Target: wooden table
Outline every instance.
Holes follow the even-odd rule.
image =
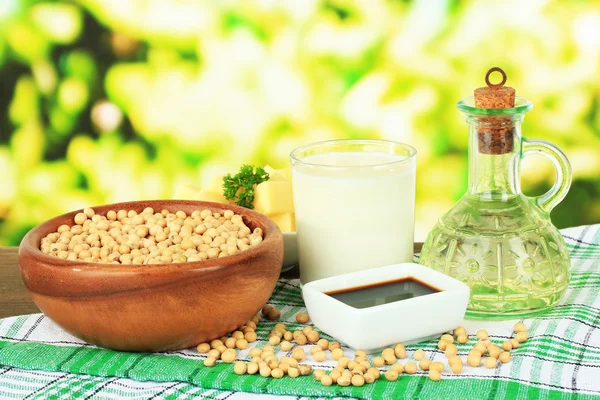
[[[38,313],[39,310],[30,297],[22,281],[17,260],[18,247],[0,247],[0,318],[25,314]]]
[[[0,247],[0,318],[12,316],[36,313],[40,312],[36,305],[32,301],[22,281],[17,260],[18,247]],[[293,278],[298,276],[298,270],[297,268],[283,274],[287,278]],[[420,252],[423,243],[415,243],[415,252]]]

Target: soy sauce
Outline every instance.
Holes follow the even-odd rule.
[[[324,293],[338,300],[355,308],[361,309],[390,303],[440,292],[440,290],[413,277],[408,277],[395,280],[381,282],[349,288],[326,292]]]

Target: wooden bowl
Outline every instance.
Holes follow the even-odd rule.
[[[283,240],[279,228],[265,216],[249,209],[224,204],[194,201],[165,200],[132,202],[92,207],[97,214],[105,215],[109,210],[125,209],[140,212],[146,207],[173,211],[182,210],[189,214],[196,210],[208,209],[214,212],[222,212],[228,209],[243,216],[244,221],[251,229],[261,227],[264,239],[259,245],[231,256],[203,261],[174,264],[142,265],[119,265],[70,261],[41,253],[40,240],[63,224],[73,225],[73,219],[78,210],[52,219],[31,230],[22,240],[19,250],[19,262],[24,283],[37,306],[49,317],[68,332],[86,341],[103,347],[125,351],[164,351],[188,348],[219,337],[240,327],[262,308],[272,294],[280,272],[283,256]]]

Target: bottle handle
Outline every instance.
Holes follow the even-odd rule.
[[[553,164],[556,170],[556,181],[550,190],[544,194],[533,198],[539,207],[545,212],[549,214],[555,206],[563,200],[570,188],[572,179],[572,171],[570,163],[564,153],[555,145],[549,142],[541,140],[528,140],[523,137],[522,150],[523,148],[522,158],[534,154],[542,155],[549,159]]]

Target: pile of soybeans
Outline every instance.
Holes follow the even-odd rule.
[[[41,250],[46,254],[68,260],[95,263],[126,264],[163,264],[199,261],[229,256],[248,249],[261,243],[264,235],[260,228],[255,228],[253,232],[244,222],[242,217],[227,209],[221,214],[207,209],[194,211],[189,216],[183,211],[170,212],[166,209],[158,212],[148,206],[139,214],[133,210],[112,210],[103,215],[96,214],[92,208],[87,208],[74,216],[73,225],[64,224],[58,227],[57,231],[49,234],[41,240]]]
[[[255,328],[261,318],[258,314],[253,319],[232,334],[198,346],[197,351],[208,355],[204,362],[205,366],[214,366],[220,358],[224,363],[234,363],[234,373],[239,374],[259,374],[264,377],[281,378],[286,375],[292,378],[310,374],[324,386],[330,386],[336,384],[340,386],[361,386],[375,382],[383,375],[387,381],[395,381],[403,374],[415,374],[418,370],[427,371],[431,381],[439,381],[447,368],[454,374],[461,374],[464,363],[472,367],[479,367],[494,368],[500,363],[508,363],[511,359],[511,350],[518,348],[520,344],[528,339],[526,326],[521,321],[514,326],[515,338],[503,342],[501,347],[491,342],[485,330],[479,330],[475,336],[478,340],[464,361],[458,354],[458,348],[455,343],[465,344],[469,339],[465,328],[460,326],[453,330],[452,334],[442,334],[437,347],[445,353],[448,367],[441,361],[431,362],[423,349],[415,350],[405,363],[399,361],[407,358],[407,351],[402,343],[383,350],[380,355],[368,356],[366,352],[359,350],[354,352],[353,357],[346,357],[339,342],[325,339],[309,325],[304,326],[302,330],[289,331],[284,323],[277,323],[269,335],[269,344],[261,348],[255,347],[249,350],[250,361],[237,360],[236,348],[245,350],[247,343],[242,347],[238,346],[237,339],[249,334],[256,340]],[[300,364],[310,357],[319,364],[329,359],[337,361],[337,365],[328,373],[323,369],[313,370],[310,364]],[[271,320],[279,319],[280,312],[268,304],[262,311],[263,316]],[[307,313],[299,313],[296,317],[297,322],[306,324],[310,319]],[[308,356],[302,346],[312,343]],[[276,356],[279,351],[290,354],[282,357]]]

